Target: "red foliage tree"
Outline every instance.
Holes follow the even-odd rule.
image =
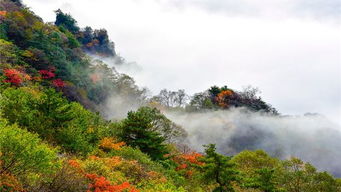
[[[54,75],[53,71],[49,70],[39,70],[39,72],[43,79],[49,79],[55,77],[55,73]]]
[[[15,69],[5,69],[3,70],[4,72],[5,77],[6,75],[6,80],[5,78],[4,82],[10,83],[14,85],[18,86],[23,82],[24,76],[21,72]],[[28,75],[27,79],[29,77]]]
[[[52,80],[52,84],[56,87],[64,87],[65,86],[65,82],[60,79],[54,79],[56,80]]]

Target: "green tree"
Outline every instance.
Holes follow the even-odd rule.
[[[0,26],[0,39],[7,39],[6,30],[6,26],[5,25],[1,23]]]
[[[232,184],[234,182],[238,180],[238,172],[235,168],[235,164],[230,161],[232,157],[221,155],[216,152],[216,148],[214,144],[210,144],[205,146],[206,147],[205,151],[206,155],[203,159],[204,164],[205,163],[202,167],[203,173],[203,179],[205,182],[217,184],[219,185],[212,191],[217,192],[227,192],[234,191]]]
[[[73,118],[70,117],[68,112],[70,108],[68,101],[61,97],[60,93],[58,93],[53,89],[42,89],[38,87],[21,87],[19,88],[8,88],[3,91],[0,100],[1,107],[0,108],[4,117],[12,124],[16,123],[20,126],[25,127],[30,131],[37,133],[43,137],[48,139],[53,138],[56,130],[65,122],[69,121]]]
[[[264,192],[274,192],[279,191],[276,186],[278,184],[275,182],[274,175],[275,169],[263,168],[255,171],[257,175],[249,180],[249,183],[245,186],[254,188],[259,189]]]
[[[56,18],[55,25],[60,26],[62,26],[69,30],[71,33],[75,34],[79,32],[79,27],[77,26],[77,22],[71,15],[63,13],[60,9],[59,9],[55,11],[56,15]]]
[[[57,130],[56,137],[57,142],[65,149],[70,152],[83,154],[84,155],[96,149],[98,143],[100,139],[104,134],[106,127],[105,121],[97,114],[95,114],[87,110],[82,106],[78,103],[73,102],[68,105],[70,105],[70,109],[66,111],[67,115],[72,119],[63,123],[61,127]]]
[[[31,173],[41,174],[46,173],[50,173],[54,171],[54,167],[59,164],[57,164],[57,158],[56,149],[51,148],[40,140],[36,134],[29,133],[27,130],[21,129],[14,125],[10,126],[6,125],[3,121],[0,124],[0,174],[9,173],[17,176],[24,177]]]
[[[153,109],[147,107],[143,107],[138,110],[134,112],[132,111],[128,112],[128,116],[123,122],[123,126],[121,136],[122,140],[126,142],[129,146],[137,147],[143,152],[148,154],[153,160],[159,160],[164,159],[164,155],[168,153],[168,149],[164,142],[165,142],[166,138],[161,135],[156,129],[154,122],[155,118],[153,115]]]
[[[303,161],[297,158],[291,158],[293,159],[283,161],[282,166],[278,171],[277,176],[279,180],[278,181],[279,185],[289,192],[302,192],[300,191],[315,192],[325,191],[332,192],[339,192],[337,181],[332,176],[325,172],[317,172],[316,168],[311,165],[311,164],[303,162]]]
[[[188,107],[187,108],[188,111],[194,111],[206,109],[214,109],[215,107],[215,106],[212,102],[209,96],[208,92],[205,92],[201,93],[196,93],[192,98]]]
[[[339,192],[341,188],[341,185],[338,184],[337,180],[332,177],[329,173],[325,172],[319,172],[315,174],[312,177],[313,181],[310,189],[310,191],[317,192],[325,191],[332,192]]]
[[[5,67],[9,67],[12,65],[18,64],[19,63],[18,48],[11,42],[7,41],[3,39],[0,39],[0,65],[2,68]]]
[[[337,191],[341,191],[341,178],[337,178],[336,180],[335,178],[336,184],[336,186],[335,186],[337,190]]]
[[[150,124],[151,122],[151,130],[160,133],[165,139],[165,141],[169,143],[174,142],[183,138],[187,135],[186,131],[181,127],[170,120],[164,115],[156,108],[146,107],[142,107],[137,110],[139,111],[150,117],[151,119]]]
[[[271,192],[277,190],[276,175],[276,169],[280,162],[279,160],[271,157],[263,150],[258,150],[254,151],[244,150],[233,157],[231,161],[235,163],[237,168],[240,172],[242,180],[241,181],[243,187],[250,188],[256,188],[266,192]]]
[[[266,153],[265,151],[261,150],[249,151],[251,150],[244,150],[233,157],[231,161],[236,164],[237,169],[240,170],[244,177],[253,177],[257,175],[256,170],[257,170],[265,168],[272,169],[276,168],[279,164],[280,163],[278,159],[273,158]]]
[[[212,98],[215,98],[220,92],[228,90],[232,90],[230,89],[225,85],[226,86],[224,86],[220,88],[217,86],[212,86],[208,91],[209,93]]]
[[[87,110],[77,102],[70,102],[52,88],[47,89],[40,87],[21,87],[19,88],[8,88],[3,91],[0,98],[0,110],[9,123],[25,127],[30,131],[37,133],[43,138],[48,141],[60,144],[66,151],[85,154],[93,150],[100,138],[101,131],[104,131],[105,125],[104,120],[101,120],[98,114],[95,114]]]

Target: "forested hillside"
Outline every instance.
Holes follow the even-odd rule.
[[[230,88],[213,86],[206,91],[190,97],[183,90],[175,91],[162,90],[158,96],[148,96],[147,90],[137,86],[132,77],[118,72],[101,61],[93,59],[93,55],[104,57],[113,57],[116,63],[124,65],[124,59],[116,54],[114,43],[110,41],[105,29],[80,28],[70,15],[57,10],[55,23],[46,23],[18,0],[1,0],[0,5],[0,191],[79,192],[83,191],[136,192],[191,192],[210,191],[221,192],[230,191],[275,192],[279,191],[296,192],[300,191],[315,192],[341,192],[341,181],[327,172],[319,171],[311,164],[294,157],[282,160],[271,156],[261,150],[245,150],[233,156],[219,154],[214,143],[205,145],[205,152],[197,152],[185,144],[188,134],[186,130],[169,119],[162,111],[179,111],[185,113],[203,113],[208,110],[225,110],[242,107],[252,112],[264,113],[270,116],[279,116],[277,110],[257,96],[257,90],[250,88],[243,91],[237,91]],[[113,110],[120,111],[122,106],[130,106],[137,110],[130,110],[124,119],[113,119],[108,101],[116,101],[121,105]]]

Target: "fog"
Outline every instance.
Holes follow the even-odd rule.
[[[312,164],[321,170],[326,170],[341,178],[341,165],[340,161],[341,157],[341,134],[339,126],[331,122],[323,116],[315,114],[307,114],[303,116],[274,116],[258,113],[248,111],[242,108],[224,111],[214,111],[202,113],[182,113],[166,112],[167,116],[176,123],[184,127],[188,134],[188,145],[192,148],[198,151],[203,151],[203,145],[211,143],[216,143],[218,151],[225,154],[232,155],[246,149],[252,150],[261,149],[265,150],[271,155],[283,159],[287,159],[291,157],[297,157]]]
[[[226,85],[237,90],[247,85],[258,87],[262,92],[262,97],[284,114],[292,114],[297,115],[309,112],[321,113],[341,125],[341,58],[340,1],[334,0],[289,0],[271,1],[267,0],[257,1],[245,0],[241,1],[219,0],[178,1],[162,0],[123,0],[113,1],[105,0],[99,1],[81,0],[24,0],[24,2],[46,21],[54,21],[55,17],[53,10],[60,8],[64,11],[70,13],[78,22],[80,27],[90,26],[94,28],[103,28],[107,29],[111,39],[116,43],[117,52],[126,59],[137,63],[139,70],[131,70],[125,71],[136,79],[138,85],[147,87],[155,94],[163,88],[174,90],[184,89],[191,94],[204,90],[213,85]]]

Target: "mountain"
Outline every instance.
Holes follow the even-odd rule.
[[[206,143],[202,151],[195,151],[189,142],[195,133],[170,120],[177,116],[186,117],[201,114],[216,114],[213,119],[222,111],[245,110],[247,114],[259,114],[273,118],[280,118],[280,114],[270,105],[257,96],[255,89],[237,91],[227,87],[213,87],[190,98],[183,90],[175,91],[162,90],[159,95],[149,97],[146,89],[138,87],[132,77],[118,72],[101,60],[93,58],[112,58],[117,65],[125,65],[125,60],[116,53],[114,43],[110,41],[105,29],[94,30],[90,27],[80,28],[70,14],[56,10],[56,23],[45,23],[19,0],[1,0],[0,5],[0,191],[42,191],[47,192],[76,191],[145,192],[220,191],[341,191],[341,181],[327,172],[318,170],[311,164],[294,157],[282,160],[259,149],[245,150],[239,147],[242,142],[252,146],[265,135],[261,132],[237,134],[233,142],[235,153],[230,155],[217,153],[223,146]],[[205,141],[205,134],[196,135]]]

